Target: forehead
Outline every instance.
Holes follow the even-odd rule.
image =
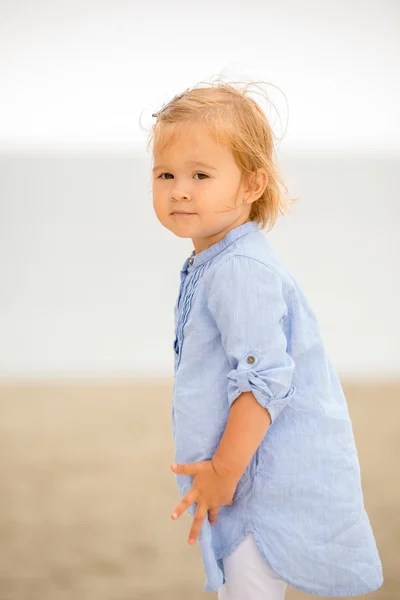
[[[172,159],[179,156],[194,160],[203,160],[211,156],[216,160],[221,160],[225,159],[229,156],[230,152],[226,147],[216,141],[206,127],[197,125],[169,124],[160,124],[160,128],[154,139],[154,157],[160,160],[168,158]]]

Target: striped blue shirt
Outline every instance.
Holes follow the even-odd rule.
[[[382,567],[371,525],[364,507],[358,456],[346,400],[337,374],[326,353],[316,317],[299,284],[289,272],[256,222],[249,221],[231,230],[218,242],[186,259],[180,274],[179,291],[175,306],[174,372],[172,422],[176,463],[187,463],[212,459],[223,434],[231,405],[242,392],[251,391],[260,405],[268,409],[272,422],[265,436],[240,479],[231,505],[221,506],[216,523],[212,527],[206,517],[198,537],[206,578],[203,591],[214,592],[225,582],[222,558],[232,552],[251,531],[261,554],[277,574],[293,588],[311,594],[327,596],[342,596],[363,594],[379,588],[383,583]],[[181,498],[192,488],[194,476],[175,475]],[[197,506],[196,502],[187,511],[193,516]]]

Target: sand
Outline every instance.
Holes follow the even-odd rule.
[[[179,501],[174,475],[168,468],[174,454],[171,426],[171,404],[172,381],[152,385],[117,382],[57,382],[2,384],[0,392],[0,600],[185,600],[216,599],[217,594],[203,592],[205,578],[199,546],[190,546],[187,542],[192,518],[187,512],[174,523],[169,515]],[[379,591],[357,597],[384,600],[400,600],[400,478],[397,458],[400,454],[400,384],[342,382],[348,400],[360,461],[365,502],[384,566],[385,583]],[[288,588],[287,600],[317,598]]]

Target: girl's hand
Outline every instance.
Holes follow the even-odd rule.
[[[213,460],[197,462],[184,464],[170,464],[171,470],[180,475],[190,475],[194,476],[194,481],[192,487],[182,499],[173,512],[171,518],[176,519],[190,506],[195,502],[198,503],[189,537],[189,544],[195,543],[204,520],[208,511],[210,524],[213,525],[216,521],[220,505],[233,505],[233,497],[239,479],[231,474],[216,470]]]

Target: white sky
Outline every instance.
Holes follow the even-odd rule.
[[[282,127],[273,112],[274,130],[280,136],[288,126],[283,142],[287,148],[345,148],[359,151],[400,150],[400,120],[398,115],[400,103],[400,2],[396,0],[345,1],[325,2],[317,1],[209,0],[193,3],[187,0],[105,1],[0,0],[0,150],[82,149],[101,150],[144,148],[147,137],[138,124],[141,111],[144,126],[152,124],[151,113],[179,92],[221,73],[231,78],[246,77],[271,82],[283,91],[289,104],[289,116],[284,96],[272,87],[266,88],[282,119]]]

